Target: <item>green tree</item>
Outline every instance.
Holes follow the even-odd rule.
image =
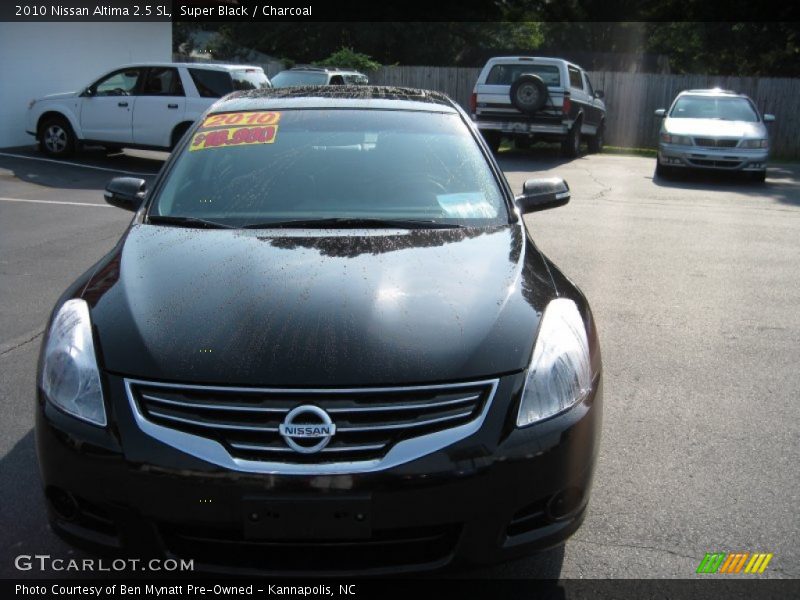
[[[342,47],[327,58],[314,63],[321,66],[344,67],[354,69],[360,71],[374,71],[382,66],[368,55],[354,51],[352,47]]]

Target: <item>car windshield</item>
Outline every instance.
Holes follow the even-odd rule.
[[[735,97],[691,96],[687,95],[678,98],[670,114],[670,118],[686,118],[715,119],[736,121],[757,122],[759,118],[751,103],[746,98]]]
[[[152,222],[191,224],[188,219],[237,227],[256,226],[291,226],[290,222],[326,220],[326,226],[347,226],[345,220],[383,220],[415,226],[484,226],[508,223],[508,214],[498,181],[466,124],[454,113],[394,110],[348,109],[305,109],[222,113],[208,116],[185,146],[148,212]]]
[[[262,69],[244,69],[240,70],[231,71],[231,76],[234,90],[238,91],[243,90],[262,89],[270,87],[270,83]]]
[[[539,76],[548,87],[558,87],[560,84],[560,72],[557,66],[536,64],[499,64],[492,67],[487,77],[486,82],[487,85],[510,85],[515,81],[523,74],[534,74]]]
[[[283,87],[313,85],[324,85],[327,81],[327,74],[323,72],[284,71],[274,76],[272,80],[273,87]]]

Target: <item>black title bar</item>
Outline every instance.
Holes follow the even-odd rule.
[[[212,22],[328,21],[349,22],[382,21],[386,22],[421,21],[455,22],[480,21],[557,21],[614,22],[649,21],[769,21],[793,22],[800,21],[800,7],[799,3],[741,0],[728,0],[722,12],[717,3],[697,0],[672,1],[658,0],[577,0],[573,2],[558,0],[440,0],[434,2],[419,0],[384,2],[372,0],[48,0],[3,0],[0,4],[0,21],[73,21],[77,22],[108,21],[167,21],[193,23]]]

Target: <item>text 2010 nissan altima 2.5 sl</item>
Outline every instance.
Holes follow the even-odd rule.
[[[521,214],[567,203],[569,188],[559,179],[529,180],[516,198],[469,117],[446,96],[426,91],[361,86],[278,89],[235,93],[217,102],[182,141],[149,191],[141,179],[113,179],[105,194],[110,203],[136,212],[116,248],[68,288],[54,309],[42,347],[38,379],[37,444],[52,527],[70,542],[97,550],[194,559],[195,568],[235,572],[381,573],[491,562],[562,544],[580,526],[586,509],[600,437],[602,395],[600,350],[594,322],[584,295],[533,245]]]

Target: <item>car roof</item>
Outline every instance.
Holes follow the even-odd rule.
[[[487,61],[487,65],[506,62],[507,63],[531,63],[535,62],[555,64],[564,64],[571,65],[575,67],[583,68],[576,64],[561,58],[551,57],[523,56],[502,56],[500,57],[492,57]]]
[[[254,65],[213,63],[193,62],[140,62],[123,65],[117,68],[122,69],[140,67],[179,67],[196,68],[231,71],[249,69],[254,69],[263,70],[261,66]]]
[[[363,75],[363,73],[353,69],[337,67],[329,67],[310,65],[298,65],[288,70],[290,71],[310,71],[332,73],[349,73]]]
[[[746,95],[736,92],[719,88],[710,88],[708,89],[693,89],[681,91],[679,95],[695,95],[716,96],[739,97],[746,97]]]
[[[293,108],[357,108],[407,110],[448,113],[458,113],[457,105],[446,95],[437,91],[400,87],[360,85],[344,85],[342,86],[304,86],[238,91],[223,97],[210,108],[208,112],[228,112],[250,110],[269,110]]]

